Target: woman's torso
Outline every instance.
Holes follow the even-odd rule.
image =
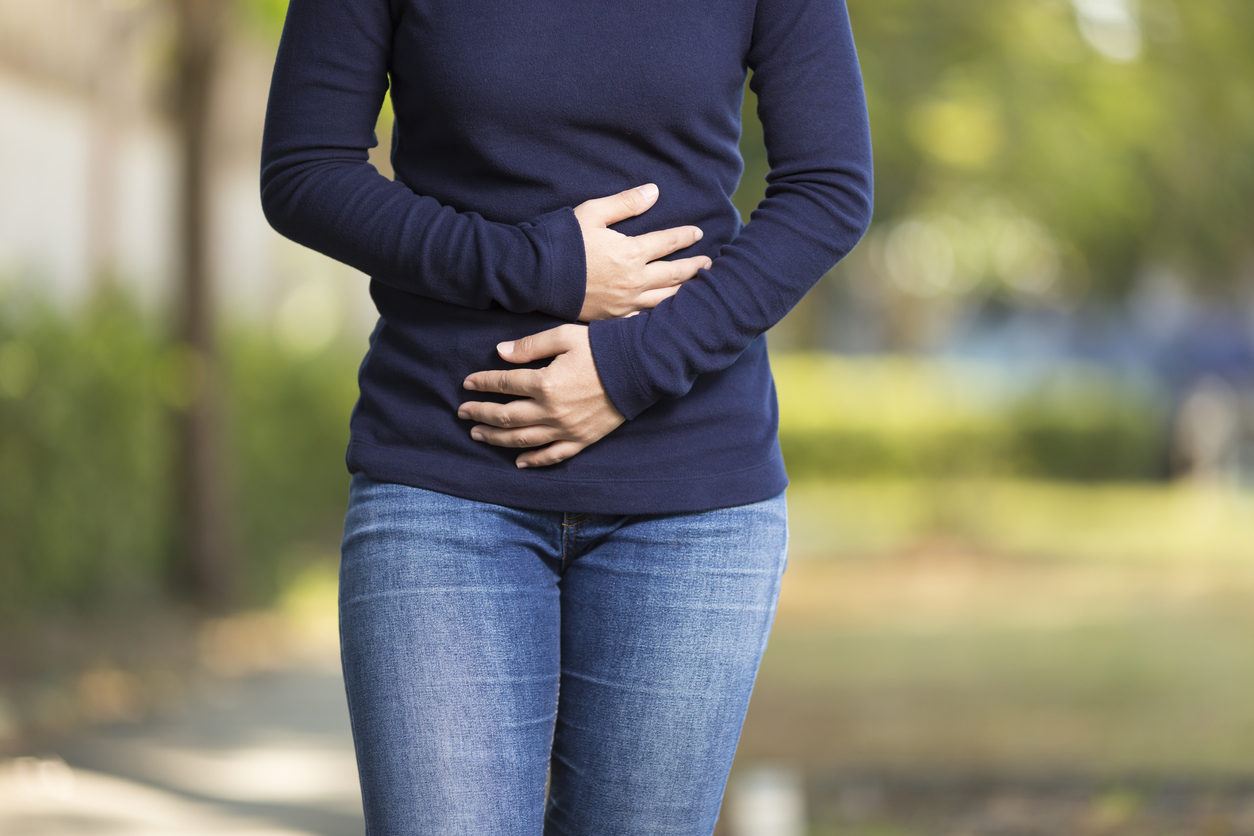
[[[698,245],[674,255],[717,254],[742,227],[731,197],[743,168],[738,150],[741,104],[755,5],[747,0],[684,3],[676,0],[560,0],[541,2],[396,0],[390,76],[395,122],[392,160],[398,181],[449,206],[499,222],[520,223],[544,213],[653,181],[661,194],[651,211],[616,226],[625,235],[694,223],[706,233]],[[382,316],[360,374],[361,396],[352,421],[349,467],[382,481],[395,481],[489,502],[541,509],[622,513],[693,511],[754,501],[778,494],[786,482],[777,446],[775,400],[763,338],[756,339],[729,369],[701,376],[686,396],[658,403],[566,463],[539,470],[518,471],[512,464],[517,451],[473,442],[455,407],[468,398],[460,383],[469,372],[506,366],[494,352],[494,344],[558,325],[562,320],[541,313],[517,314],[495,306],[481,310],[440,303],[374,280],[370,289]]]

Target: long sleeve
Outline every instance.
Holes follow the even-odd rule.
[[[400,12],[398,0],[291,0],[273,75],[264,134],[261,184],[263,209],[271,225],[283,235],[365,272],[384,284],[432,299],[482,311],[496,304],[517,313],[538,311],[574,321],[583,303],[586,272],[582,235],[571,208],[557,209],[520,224],[493,222],[473,212],[459,212],[378,173],[368,161],[368,149],[375,145],[374,126],[387,89],[394,29]]]
[[[748,58],[770,164],[766,195],[736,238],[721,249],[711,268],[684,284],[677,294],[648,312],[630,318],[593,322],[589,334],[598,371],[613,403],[630,419],[660,399],[688,393],[698,375],[728,368],[753,340],[782,318],[822,275],[854,247],[869,225],[873,201],[871,144],[864,91],[844,0],[758,0]]]

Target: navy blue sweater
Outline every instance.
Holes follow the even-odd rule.
[[[359,374],[360,396],[352,417],[348,467],[376,479],[522,508],[627,514],[696,511],[766,499],[787,486],[777,440],[777,405],[763,335],[861,238],[872,213],[872,160],[864,94],[844,0],[291,0],[273,76],[263,145],[262,200],[268,220],[282,234],[368,273],[380,318]],[[648,182],[661,188],[655,207],[614,227],[627,235],[686,224],[702,227],[703,240],[671,257],[707,254],[714,263],[651,312],[589,325],[595,365],[611,400],[629,420],[608,436],[558,466],[519,470],[515,450],[474,442],[457,404],[488,397],[460,387],[469,372],[511,367],[495,354],[495,344],[577,320],[587,282],[582,237],[572,206]],[[738,149],[743,86],[750,69],[771,166],[766,197],[744,225],[730,200],[743,168]],[[396,117],[392,142],[393,182],[367,162],[376,119],[389,84]]]

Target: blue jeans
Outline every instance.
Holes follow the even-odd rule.
[[[776,605],[787,545],[784,495],[744,506],[690,514],[623,516],[526,511],[373,480],[359,474],[353,477],[342,552],[340,602],[342,657],[367,825],[370,836],[421,834],[435,836],[649,836],[711,834]]]

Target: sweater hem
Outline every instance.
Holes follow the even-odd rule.
[[[457,468],[449,468],[447,458],[402,447],[390,447],[354,438],[349,442],[346,459],[350,473],[362,472],[374,481],[401,484],[482,502],[528,510],[609,514],[652,514],[700,512],[766,500],[781,493],[789,483],[778,451],[764,461],[744,468],[697,476],[616,478],[612,480],[581,480],[543,473],[541,469],[498,469],[462,461]],[[644,483],[660,487],[645,496],[623,488]]]

